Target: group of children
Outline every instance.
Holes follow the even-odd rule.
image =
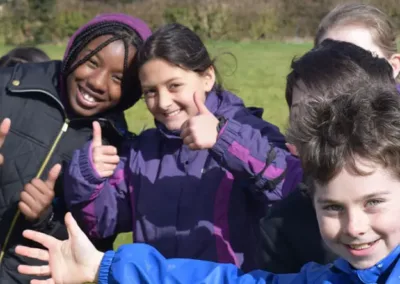
[[[290,111],[290,125],[285,138],[275,126],[261,119],[262,110],[246,106],[239,97],[224,89],[219,82],[214,62],[200,38],[188,28],[179,24],[169,24],[152,33],[142,20],[122,14],[99,15],[71,36],[63,61],[25,64],[0,69],[1,110],[0,140],[6,139],[1,148],[4,160],[1,170],[0,226],[10,230],[1,232],[0,283],[28,283],[32,279],[42,279],[34,283],[399,283],[400,225],[396,222],[400,215],[399,167],[400,149],[400,99],[395,80],[400,71],[400,56],[397,52],[395,30],[385,14],[375,7],[361,4],[348,4],[337,7],[323,19],[316,35],[314,48],[292,63],[286,86],[286,98]],[[154,119],[156,127],[135,135],[128,131],[123,111],[142,98]],[[118,233],[134,231],[134,244],[122,246],[116,253],[110,245]]]

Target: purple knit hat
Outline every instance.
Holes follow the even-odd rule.
[[[89,27],[105,22],[118,22],[126,25],[132,28],[140,37],[144,41],[150,36],[152,32],[148,26],[145,22],[138,18],[132,17],[126,14],[118,13],[104,13],[106,14],[101,14],[97,16],[84,25],[79,28],[71,37],[68,42],[66,50],[64,54],[64,60],[69,53],[74,42],[76,37],[85,30]]]

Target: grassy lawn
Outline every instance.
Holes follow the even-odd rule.
[[[211,54],[217,57],[217,66],[221,74],[223,84],[225,88],[232,91],[243,99],[248,106],[255,106],[264,108],[264,119],[280,127],[283,133],[286,127],[288,112],[284,98],[285,78],[289,70],[290,62],[294,56],[299,56],[311,48],[311,44],[295,44],[264,42],[243,42],[239,43],[225,42],[209,42],[208,47]],[[126,112],[127,120],[132,131],[138,132],[144,128],[148,128],[153,126],[153,122],[142,101],[141,101]],[[61,59],[65,46],[47,46],[40,46],[54,59]],[[115,244],[117,246],[124,243],[128,243],[132,241],[131,234],[121,234]],[[4,53],[11,47],[0,47],[0,54]],[[228,52],[232,53],[235,57],[237,62],[236,70],[233,70],[235,66],[235,59],[231,56],[225,54]]]

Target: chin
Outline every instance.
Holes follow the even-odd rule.
[[[173,131],[177,131],[181,130],[181,128],[183,124],[184,123],[163,123],[168,130]]]
[[[93,116],[97,114],[98,112],[94,109],[88,110],[80,107],[80,106],[73,104],[72,103],[72,108],[74,113],[80,116],[87,117]]]
[[[359,261],[349,262],[353,268],[357,269],[358,270],[363,270],[368,269],[374,266],[375,265],[379,262],[379,260],[377,261],[366,260],[364,261]]]

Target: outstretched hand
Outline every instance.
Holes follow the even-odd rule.
[[[42,245],[47,249],[42,249],[19,246],[16,247],[16,253],[20,255],[40,260],[49,262],[48,265],[38,266],[18,265],[18,272],[22,274],[40,276],[49,276],[48,280],[32,280],[31,284],[75,284],[89,282],[97,282],[99,268],[104,254],[97,250],[82,231],[70,213],[66,213],[65,221],[69,236],[69,240],[60,241],[51,236],[31,230],[27,230],[23,232],[23,236]]]

